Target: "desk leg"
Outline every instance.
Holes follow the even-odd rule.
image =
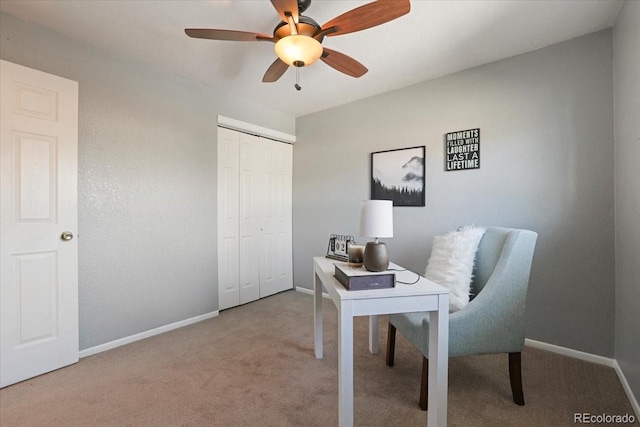
[[[448,356],[449,310],[448,295],[443,295],[439,297],[438,306],[438,311],[434,311],[430,312],[429,332],[429,370],[428,387],[429,391],[428,400],[428,426],[447,426],[447,420],[448,370]]]
[[[379,350],[378,335],[378,315],[370,315],[369,318],[369,349],[372,354],[378,354]]]
[[[351,301],[344,301],[340,303],[339,312],[339,342],[338,377],[339,397],[339,427],[353,427],[354,392],[353,369],[353,309]]]
[[[314,266],[314,346],[316,359],[320,359],[323,358],[323,331],[322,292],[322,283],[317,274]]]

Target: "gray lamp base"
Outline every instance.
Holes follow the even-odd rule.
[[[364,266],[368,271],[377,272],[386,270],[389,265],[389,259],[386,244],[381,242],[367,242],[364,253]]]

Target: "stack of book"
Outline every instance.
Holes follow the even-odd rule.
[[[364,267],[351,265],[348,263],[335,263],[335,271],[334,275],[339,282],[348,290],[360,290],[383,289],[395,287],[396,280],[395,273],[390,271],[375,272],[367,271]]]

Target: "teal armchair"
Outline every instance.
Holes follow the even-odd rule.
[[[449,357],[501,353],[508,353],[510,379],[513,399],[516,404],[524,405],[521,370],[521,353],[524,347],[524,318],[526,297],[532,260],[538,233],[526,230],[490,227],[485,232],[478,246],[471,289],[472,295],[471,300],[466,307],[449,315]],[[393,367],[396,331],[400,331],[404,337],[423,354],[420,397],[420,408],[427,411],[427,393],[429,312],[419,313],[389,314],[389,320],[386,364]]]

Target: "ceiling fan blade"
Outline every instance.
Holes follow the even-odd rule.
[[[238,41],[274,41],[273,37],[269,35],[249,32],[242,31],[215,29],[193,29],[185,29],[185,33],[192,38],[197,38],[217,40]]]
[[[271,0],[271,2],[283,21],[288,22],[287,16],[287,12],[290,13],[293,18],[295,23],[298,23],[299,15],[298,0]]]
[[[333,19],[322,26],[323,30],[333,27],[337,27],[337,31],[331,33],[327,33],[326,36],[335,36],[363,30],[369,28],[385,23],[404,15],[410,11],[410,0],[378,0],[351,10]]]
[[[278,58],[270,66],[267,70],[263,77],[262,82],[274,82],[278,80],[282,76],[289,66],[284,62]]]
[[[320,59],[328,65],[341,72],[356,78],[360,77],[369,71],[366,67],[354,59],[344,54],[324,47],[323,53]]]

